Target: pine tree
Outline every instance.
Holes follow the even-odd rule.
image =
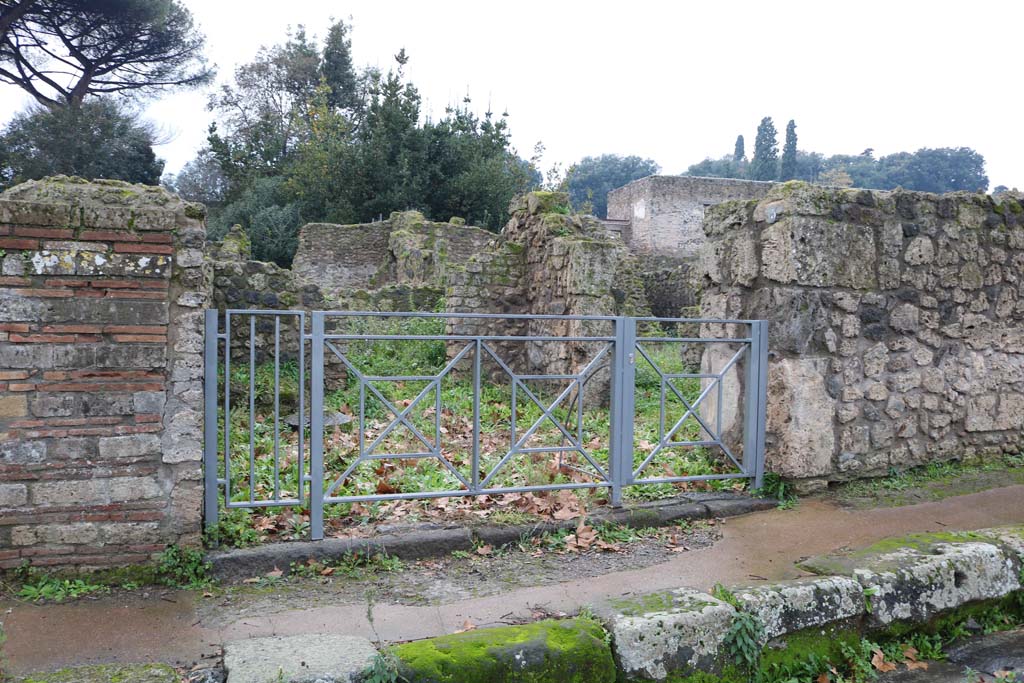
[[[797,174],[797,143],[796,126],[794,120],[790,120],[787,125],[785,141],[783,149],[779,179],[783,181],[789,180],[795,178]]]
[[[755,149],[750,169],[750,178],[754,180],[772,181],[778,177],[778,153],[777,132],[771,117],[764,117],[758,127],[755,143]]]
[[[734,149],[733,160],[738,163],[743,161],[745,157],[745,144],[744,137],[742,134],[737,136]]]

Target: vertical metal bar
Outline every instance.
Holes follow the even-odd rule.
[[[659,433],[658,444],[662,443],[665,439],[666,415],[666,381],[664,377],[660,375],[660,389],[659,412]]]
[[[305,313],[300,311],[298,322],[299,365],[298,418],[298,457],[297,468],[298,486],[297,499],[304,500],[305,466],[305,347],[306,342],[305,323]]]
[[[250,338],[249,343],[250,349],[249,378],[249,502],[255,502],[255,396],[255,315],[250,314]]]
[[[230,413],[230,388],[231,384],[230,367],[230,361],[232,340],[231,329],[231,314],[225,311],[225,346],[224,369],[224,456],[225,471],[224,469],[225,507],[229,506],[231,499],[231,491],[230,468],[231,464],[230,435],[231,430]]]
[[[758,341],[757,363],[758,371],[757,414],[757,442],[755,454],[755,487],[760,489],[763,485],[766,451],[766,415],[768,376],[768,324],[766,320],[756,321],[757,330],[756,337]]]
[[[471,475],[472,491],[478,491],[479,485],[480,431],[480,402],[481,380],[481,353],[482,347],[481,340],[479,337],[475,339],[473,369],[473,435]]]
[[[624,486],[633,482],[634,446],[635,398],[635,366],[637,339],[637,322],[635,318],[627,317],[624,321],[623,339],[624,347],[623,381],[623,401],[621,405],[622,421],[622,447],[623,457],[621,462],[622,472],[620,480]]]
[[[280,496],[279,444],[280,436],[279,424],[280,420],[280,316],[275,314],[274,351],[274,422],[273,445],[274,475],[274,501],[278,500]]]
[[[323,454],[324,446],[324,356],[325,312],[316,310],[312,313],[311,406],[310,461],[310,532],[312,540],[320,540],[324,537],[323,522],[324,474]]]
[[[516,435],[517,429],[517,381],[514,375],[511,379],[511,439],[510,444],[514,444],[518,441]]]
[[[581,445],[583,442],[583,423],[584,419],[583,400],[583,392],[584,384],[583,377],[578,374],[576,378],[577,390],[577,440]]]
[[[434,447],[435,456],[440,458],[442,453],[441,438],[441,418],[443,406],[441,395],[442,380],[439,376],[435,381],[435,436],[435,449]]]
[[[609,463],[609,469],[612,481],[611,494],[611,502],[613,506],[621,506],[623,487],[631,483],[633,462],[633,438],[636,325],[635,319],[621,316],[615,319],[615,338],[613,352],[610,411],[611,425]]]
[[[751,332],[745,371],[744,446],[744,465],[745,473],[752,478],[754,488],[760,488],[763,484],[764,465],[766,397],[767,383],[767,321],[755,321],[750,324]]]
[[[358,457],[362,457],[365,453],[365,423],[366,387],[365,381],[359,377],[359,410],[358,433]]]
[[[218,333],[218,310],[206,310],[204,316],[204,469],[204,511],[205,527],[210,530],[216,528],[218,521],[218,435],[217,405]]]
[[[708,439],[723,441],[722,426],[722,421],[724,386],[727,373],[724,372],[718,376],[716,391],[716,433],[713,435],[708,435]]]
[[[750,323],[750,339],[744,364],[744,395],[743,432],[744,438],[743,455],[744,474],[756,480],[757,443],[758,439],[757,397],[759,392],[758,346],[758,327],[756,321]],[[756,488],[760,486],[755,481],[750,482]]]

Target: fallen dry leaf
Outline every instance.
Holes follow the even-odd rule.
[[[884,653],[879,649],[874,649],[871,663],[874,668],[881,672],[889,672],[894,670],[897,668],[895,663],[885,661]]]
[[[492,554],[493,550],[493,546],[489,545],[482,545],[476,549],[476,554],[483,556],[488,556]]]
[[[280,569],[275,566],[274,569],[266,573],[265,576],[273,578],[278,578],[283,576],[284,572]]]

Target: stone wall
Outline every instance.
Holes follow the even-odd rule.
[[[449,266],[446,311],[470,313],[504,313],[534,315],[649,315],[639,261],[619,240],[610,235],[596,218],[569,214],[569,200],[565,193],[535,192],[514,200],[510,208],[511,217],[500,237],[463,264]],[[510,342],[497,345],[503,358],[517,372],[543,374],[571,374],[579,371],[596,353],[598,344],[590,342]],[[598,321],[485,318],[456,320],[450,329],[456,334],[520,335],[572,337],[610,334],[610,323]],[[598,400],[606,389],[607,376],[587,383],[592,398]]]
[[[771,357],[768,404],[768,468],[812,488],[830,481],[877,475],[932,461],[1019,451],[1024,445],[1024,212],[1019,195],[934,194],[846,190],[791,183],[775,187],[762,201],[732,202],[710,209],[705,225],[703,314],[718,317],[768,318]]]
[[[765,196],[773,187],[774,183],[730,179],[683,176],[649,176],[612,191],[608,194],[608,218],[613,221],[627,221],[620,229],[628,246],[636,252],[688,258],[696,257],[704,240],[702,225],[706,208],[724,201],[758,199]]]
[[[155,188],[104,180],[90,184],[76,179],[56,178],[17,186],[0,195],[0,248],[3,254],[0,281],[0,568],[22,564],[90,567],[147,561],[169,543],[196,543],[200,532],[202,401],[202,308],[207,305],[208,282],[203,257],[205,234],[202,209]]]
[[[292,269],[297,277],[307,282],[316,282],[323,290],[345,298],[351,290],[375,290],[390,286],[432,286],[440,291],[448,263],[463,263],[494,240],[494,234],[480,228],[465,226],[463,220],[454,218],[448,223],[430,222],[417,211],[393,212],[387,221],[354,225],[308,224],[301,229],[299,243]]]

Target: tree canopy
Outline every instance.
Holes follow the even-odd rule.
[[[893,189],[900,187],[911,190],[940,193],[960,190],[985,192],[989,184],[983,156],[975,150],[965,147],[921,148],[914,152],[899,152],[876,158],[871,147],[853,155],[839,154],[827,157],[822,154],[797,149],[796,121],[790,120],[787,126],[782,158],[778,159],[774,125],[767,116],[759,126],[754,158],[750,164],[737,159],[739,139],[733,153],[716,159],[709,158],[688,167],[686,175],[761,180],[785,180],[794,179],[827,184],[875,189]]]
[[[586,210],[596,216],[603,218],[607,216],[607,193],[634,180],[656,174],[661,170],[658,164],[652,160],[634,156],[621,156],[613,154],[605,154],[595,157],[586,157],[571,167],[567,174],[567,187],[572,205],[578,210]]]
[[[79,107],[88,96],[121,93],[141,94],[168,87],[195,86],[209,82],[213,73],[202,54],[205,37],[196,29],[190,12],[177,0],[0,0],[0,81],[16,85],[30,94],[38,103],[51,108],[64,106]]]
[[[335,21],[321,41],[300,26],[282,43],[261,50],[252,62],[237,67],[233,80],[212,95],[208,104],[216,119],[208,137],[209,147],[167,184],[191,199],[202,200],[198,179],[212,177],[214,165],[223,187],[210,213],[209,232],[215,238],[238,222],[251,234],[254,257],[288,265],[295,248],[298,229],[305,222],[357,223],[388,216],[393,211],[415,208],[440,221],[458,215],[470,223],[496,230],[504,223],[511,198],[535,185],[536,170],[511,147],[507,114],[476,113],[468,97],[435,120],[423,117],[419,89],[404,75],[409,56],[402,49],[387,72],[372,67],[358,71],[352,66],[350,29],[343,21]]]
[[[135,115],[111,101],[94,99],[77,108],[59,108],[53,110],[37,105],[15,115],[0,135],[0,187],[57,174],[73,175],[89,178],[107,178],[154,185],[159,183],[164,164],[153,154],[154,134],[150,127],[140,122]]]

